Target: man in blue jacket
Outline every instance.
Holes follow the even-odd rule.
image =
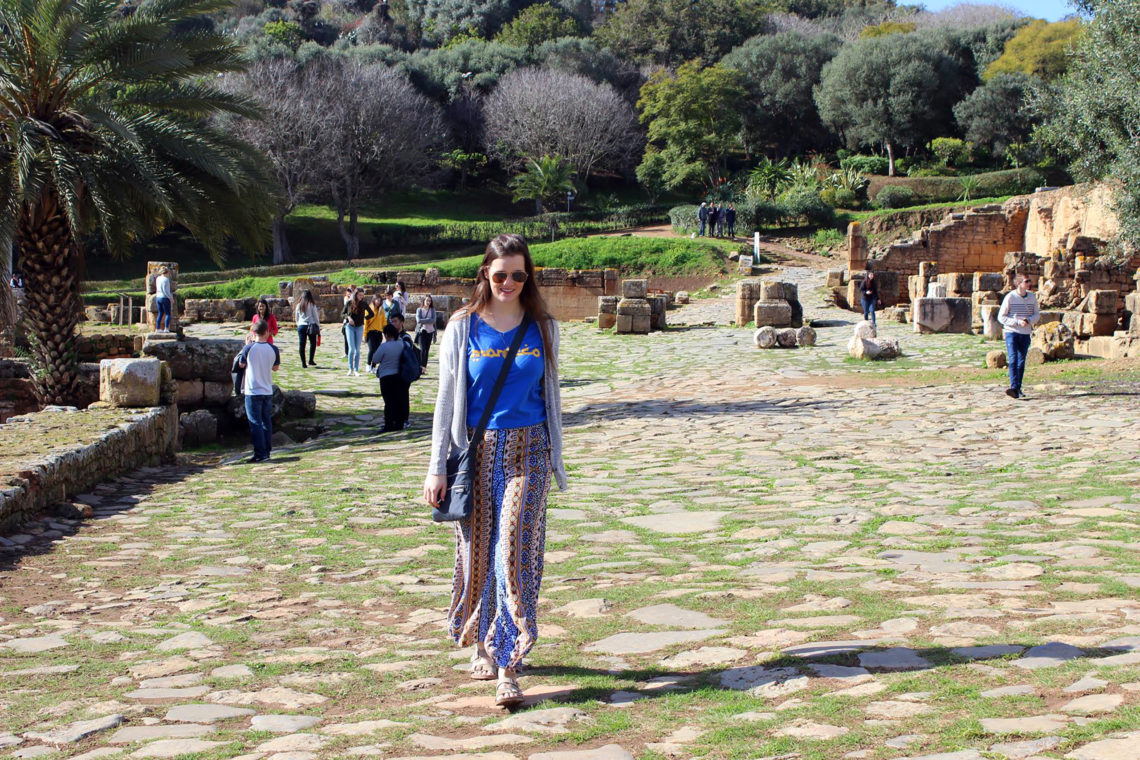
[[[697,215],[699,226],[698,236],[705,236],[706,225],[709,217],[709,210],[705,202],[702,202],[698,210]]]

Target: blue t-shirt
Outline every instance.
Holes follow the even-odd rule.
[[[520,346],[488,424],[488,429],[506,429],[532,426],[546,421],[545,404],[541,394],[544,371],[543,343],[538,325],[532,322]],[[468,387],[466,425],[476,428],[481,418],[503,363],[518,328],[501,333],[485,323],[476,315],[472,315],[467,352]]]

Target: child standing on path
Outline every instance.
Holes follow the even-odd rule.
[[[998,320],[1003,326],[1007,350],[1007,359],[1010,386],[1005,393],[1012,398],[1025,398],[1022,386],[1026,358],[1031,341],[1033,327],[1041,316],[1035,294],[1029,292],[1029,282],[1026,274],[1017,274],[1015,281],[1016,289],[1006,295],[999,309]]]
[[[249,423],[254,454],[248,462],[255,463],[270,460],[272,440],[272,404],[273,390],[272,373],[279,370],[280,356],[278,349],[268,342],[269,330],[267,320],[254,323],[252,331],[256,340],[246,345],[239,356],[238,364],[244,371],[243,391],[247,418]]]
[[[520,235],[499,235],[488,244],[469,304],[453,316],[441,342],[439,387],[433,425],[431,458],[423,498],[434,507],[440,505],[447,488],[446,464],[450,454],[469,447],[469,437],[489,410],[486,432],[476,450],[472,513],[456,523],[457,550],[449,625],[450,635],[460,646],[476,645],[471,674],[475,680],[497,680],[496,705],[509,707],[523,703],[524,697],[516,678],[516,668],[538,638],[537,605],[544,564],[546,502],[551,476],[565,489],[558,369],[558,325],[548,313],[535,281],[533,263],[526,243]],[[487,404],[517,331],[525,332],[496,404],[488,410]]]

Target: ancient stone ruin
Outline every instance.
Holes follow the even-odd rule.
[[[1140,254],[1123,257],[1108,247],[1119,227],[1111,208],[1111,191],[1104,185],[1083,186],[1047,190],[1013,198],[1001,205],[982,205],[961,213],[949,213],[942,222],[924,228],[911,237],[873,251],[857,222],[848,229],[848,269],[829,272],[828,284],[838,305],[859,309],[858,288],[868,262],[876,272],[885,306],[891,297],[911,307],[902,317],[913,323],[916,333],[975,333],[999,341],[1003,331],[996,318],[1003,297],[1014,287],[1015,277],[1022,272],[1030,277],[1043,312],[1039,325],[1060,321],[1073,332],[1077,354],[1117,357],[1140,355],[1140,325],[1133,331],[1134,305]]]
[[[816,332],[812,327],[805,325],[798,328],[787,327],[778,329],[769,325],[765,325],[757,329],[754,334],[754,343],[756,347],[762,349],[807,347],[814,346],[817,338]]]
[[[660,331],[666,329],[666,313],[671,300],[668,294],[649,294],[648,289],[648,280],[642,279],[622,280],[622,296],[603,296],[598,298],[598,325],[600,329],[614,329],[617,334],[647,334],[652,331]]]
[[[901,356],[901,348],[898,340],[893,338],[878,337],[876,328],[872,322],[864,320],[855,325],[852,337],[848,344],[849,355],[853,358],[861,360],[884,360],[893,359]]]
[[[735,310],[735,319],[737,327],[743,327],[752,322],[756,328],[767,326],[775,328],[800,328],[803,324],[803,309],[798,298],[798,286],[794,283],[766,280],[745,279],[737,283]]]

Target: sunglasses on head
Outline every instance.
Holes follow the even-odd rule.
[[[489,274],[490,279],[497,284],[504,284],[509,276],[515,283],[524,283],[528,278],[528,273],[523,270],[516,270],[508,274],[506,271],[497,271]]]

